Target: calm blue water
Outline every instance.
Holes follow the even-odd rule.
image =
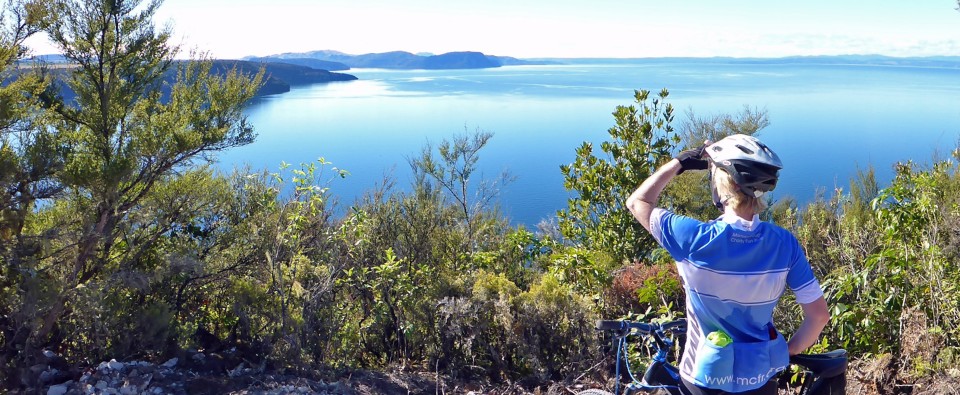
[[[500,208],[515,224],[533,225],[565,208],[568,196],[559,166],[573,161],[575,148],[585,141],[603,142],[614,123],[612,114],[616,106],[632,104],[633,89],[670,90],[670,101],[676,109],[675,127],[679,128],[688,108],[700,116],[740,112],[744,106],[767,108],[771,124],[759,136],[779,153],[785,165],[775,199],[790,195],[802,202],[810,201],[818,190],[847,186],[858,167],[874,166],[882,184],[891,180],[893,163],[910,159],[927,163],[937,151],[947,157],[960,137],[960,69],[870,66],[696,64],[650,62],[628,65],[517,66],[479,70],[351,70],[361,80],[299,87],[288,93],[260,99],[245,111],[258,132],[256,143],[221,154],[220,168],[229,169],[242,164],[275,170],[282,161],[295,164],[323,157],[351,173],[348,178],[333,180],[329,186],[344,207],[375,186],[387,175],[397,178],[399,187],[405,187],[411,173],[406,159],[417,156],[424,145],[478,129],[495,133],[479,157],[482,176],[492,179],[506,169],[517,179],[500,193]]]

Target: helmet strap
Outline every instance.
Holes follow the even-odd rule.
[[[708,182],[711,189],[712,199],[715,206],[722,212],[724,211],[723,201],[721,201],[713,176],[713,172],[716,171],[716,167],[712,165],[708,172]]]
[[[717,189],[715,185],[711,185],[712,199],[714,204],[720,211],[724,211],[724,203],[719,197],[719,195]]]

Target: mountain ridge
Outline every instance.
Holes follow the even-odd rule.
[[[260,63],[276,63],[297,65],[319,70],[336,71],[344,71],[353,68],[385,68],[402,69],[421,68],[428,69],[453,68],[482,68],[521,65],[603,64],[621,64],[655,62],[692,62],[756,64],[779,64],[874,65],[960,68],[960,56],[941,55],[900,57],[875,54],[815,55],[796,55],[777,57],[736,57],[724,56],[702,57],[556,57],[541,57],[521,58],[506,56],[485,55],[481,52],[469,51],[450,52],[438,55],[432,54],[415,54],[404,51],[395,51],[354,55],[334,50],[317,50],[302,52],[290,52],[265,56],[247,56],[238,60]],[[63,63],[67,60],[58,54],[44,54],[34,56],[24,61],[40,61],[48,63]],[[476,63],[472,65],[462,63],[456,67],[450,65],[451,61],[459,56],[460,60],[472,57]],[[432,57],[439,60],[429,67],[425,66]],[[395,64],[382,64],[391,62]]]
[[[211,65],[211,73],[215,75],[224,76],[233,71],[249,76],[256,75],[262,68],[265,74],[262,85],[255,96],[264,96],[289,92],[292,86],[343,81],[357,80],[357,77],[349,74],[332,72],[301,65],[283,63],[214,59]],[[60,94],[65,100],[71,101],[76,95],[66,82],[73,67],[65,62],[55,60],[44,60],[49,63],[65,64],[65,67],[53,68],[49,71]],[[164,83],[160,85],[161,94],[165,98],[169,96],[171,85],[176,81],[178,66],[173,66],[164,75]],[[177,63],[191,62],[186,60],[178,60]]]
[[[702,57],[573,57],[531,57],[525,58],[490,55],[474,51],[457,51],[437,55],[426,53],[416,54],[405,51],[393,51],[377,53],[351,54],[335,50],[315,50],[302,52],[290,52],[256,58],[274,62],[293,62],[288,59],[312,59],[343,64],[350,68],[421,69],[442,69],[487,68],[520,65],[551,65],[596,63],[603,64],[618,64],[652,62],[722,62],[746,64],[775,64],[872,65],[938,67],[960,68],[960,56],[941,55],[900,57],[875,54],[811,55],[796,55],[776,57],[736,57],[724,56]]]
[[[848,54],[846,55],[801,55],[777,57],[731,57],[725,56],[703,57],[651,57],[617,58],[531,58],[527,60],[535,60],[552,61],[561,64],[626,64],[676,62],[727,63],[738,64],[801,64],[824,65],[873,65],[896,66],[941,67],[960,68],[960,56],[941,55],[920,57],[900,57],[872,54],[862,55]]]
[[[249,60],[254,59],[273,62],[289,62],[293,59],[312,59],[320,61],[343,64],[351,68],[417,69],[433,70],[450,69],[470,69],[493,68],[510,65],[525,65],[554,64],[549,61],[526,60],[513,57],[489,55],[475,51],[461,51],[449,52],[437,55],[433,54],[416,54],[405,51],[393,51],[378,53],[370,53],[355,55],[333,50],[317,50],[295,53],[291,52],[261,57],[248,56],[242,59]]]

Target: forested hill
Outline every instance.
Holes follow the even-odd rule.
[[[292,58],[270,57],[249,57],[244,59],[245,60],[255,62],[276,63],[297,65],[304,66],[316,69],[331,71],[341,71],[348,70],[351,68],[344,63],[308,58]]]
[[[353,55],[335,51],[321,50],[299,53],[287,53],[259,58],[244,58],[248,60],[263,59],[278,62],[302,62],[306,59],[317,60],[345,65],[351,68],[421,69],[461,69],[492,68],[509,65],[551,64],[555,62],[523,60],[511,57],[486,55],[480,52],[465,51],[459,52],[451,52],[438,55],[429,54],[423,55],[402,51]]]
[[[211,72],[218,75],[225,75],[235,69],[245,75],[251,76],[257,74],[262,67],[266,71],[263,85],[257,93],[257,97],[288,92],[292,86],[332,82],[358,80],[354,75],[332,72],[301,65],[270,62],[260,62],[240,60],[214,60]],[[176,80],[177,67],[172,67],[165,76],[166,84],[162,87],[164,98],[169,94],[169,86]],[[66,73],[73,69],[69,66],[52,68],[49,70],[57,80],[64,81],[66,77]],[[72,99],[75,94],[65,83],[59,83],[61,95],[66,99]]]
[[[260,62],[240,60],[215,60],[212,71],[219,74],[225,74],[234,68],[245,74],[256,74],[261,67],[265,68],[266,76],[264,85],[258,93],[259,96],[289,92],[291,86],[341,81],[347,81],[358,80],[353,75],[328,71],[302,65],[272,62]]]

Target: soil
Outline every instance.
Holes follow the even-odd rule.
[[[39,388],[42,394],[62,393],[69,394],[199,394],[272,394],[403,395],[436,394],[544,395],[575,394],[588,388],[604,388],[602,383],[582,383],[576,384],[546,383],[532,386],[504,383],[456,383],[428,372],[385,372],[355,371],[336,378],[311,378],[306,375],[280,374],[257,374],[235,377],[227,375],[200,375],[190,372],[175,372],[171,374],[155,376],[150,385],[136,391],[124,391],[123,387],[98,390],[94,383],[87,386],[77,381],[69,385],[66,392],[51,391],[50,387]],[[896,394],[929,395],[960,394],[960,378],[947,376],[926,378],[913,383],[879,382],[861,372],[854,372],[848,378],[846,395],[892,395]],[[781,390],[781,395],[796,394],[788,390]],[[31,391],[22,393],[38,393]]]
[[[36,367],[37,381],[25,389],[8,391],[14,394],[72,395],[77,394],[175,394],[270,394],[417,395],[421,394],[560,395],[574,394],[587,389],[612,387],[609,377],[584,376],[574,383],[543,382],[536,380],[526,380],[514,383],[464,382],[431,372],[420,372],[398,369],[380,372],[359,370],[347,372],[265,372],[263,367],[250,367],[243,362],[228,370],[223,359],[216,355],[196,353],[157,364],[140,361],[119,362],[115,361],[103,362],[99,366],[62,372],[54,368],[55,364]],[[897,395],[901,394],[922,395],[960,395],[960,370],[954,369],[946,373],[911,380],[893,370],[894,363],[888,359],[877,359],[869,362],[853,361],[848,369],[846,395]],[[795,391],[782,389],[780,395],[795,395]]]

